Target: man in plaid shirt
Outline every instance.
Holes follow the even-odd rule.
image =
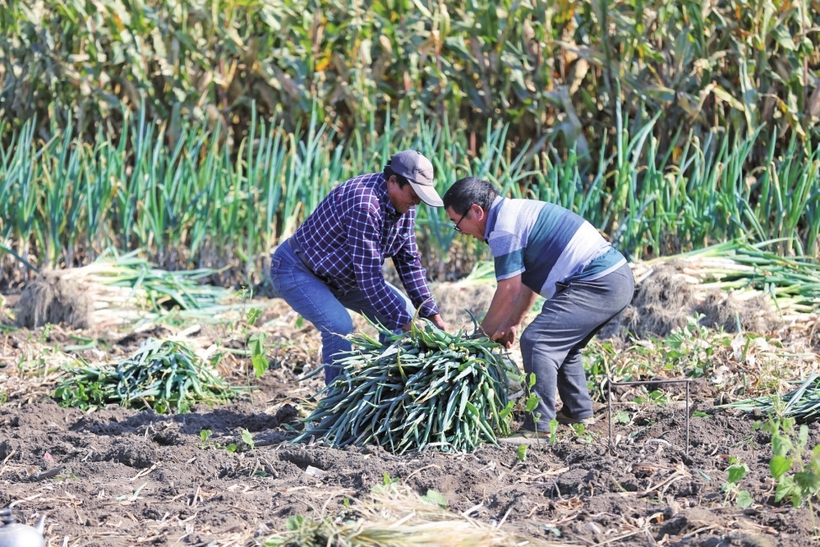
[[[432,163],[416,150],[405,150],[392,155],[382,173],[365,174],[351,179],[335,188],[297,230],[293,236],[277,248],[272,257],[271,278],[275,295],[284,299],[294,310],[316,326],[322,337],[322,354],[326,384],[330,383],[341,371],[334,363],[340,352],[351,350],[351,344],[343,337],[353,332],[353,322],[348,310],[353,310],[391,329],[408,331],[417,309],[420,316],[429,319],[440,328],[446,328],[428,286],[415,239],[415,206],[423,202],[439,208],[443,202],[434,188]],[[382,269],[385,258],[392,258],[406,292],[406,296],[385,280]]]

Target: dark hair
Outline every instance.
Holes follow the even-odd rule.
[[[465,214],[473,204],[477,204],[485,211],[489,211],[494,199],[500,194],[493,185],[486,181],[471,176],[463,178],[455,182],[446,192],[442,198],[444,208],[452,208],[455,213],[460,214]]]
[[[389,179],[391,176],[395,176],[400,188],[403,188],[409,184],[409,180],[405,177],[394,172],[389,163],[384,167],[383,174],[385,179]]]

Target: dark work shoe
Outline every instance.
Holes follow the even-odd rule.
[[[559,424],[569,425],[576,424],[582,424],[586,426],[593,425],[596,421],[594,417],[592,416],[585,418],[576,418],[564,413],[563,409],[558,411],[555,418]]]

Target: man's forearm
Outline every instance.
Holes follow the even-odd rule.
[[[519,296],[522,285],[514,279],[512,280],[504,280],[499,283],[488,310],[481,324],[481,328],[487,336],[491,336],[496,333],[499,328],[508,322],[515,308],[515,303]]]
[[[509,316],[508,324],[505,326],[517,326],[521,324],[534,304],[538,295],[526,286],[522,286],[517,298],[513,304],[513,308]]]

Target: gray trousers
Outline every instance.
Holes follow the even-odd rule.
[[[523,425],[523,429],[549,431],[549,424],[556,416],[555,398],[556,390],[563,404],[562,413],[579,419],[593,416],[592,402],[587,387],[581,354],[582,350],[602,327],[630,303],[634,292],[634,279],[629,265],[625,264],[618,269],[599,279],[591,281],[573,281],[545,302],[540,313],[521,334],[520,343],[524,369],[529,379],[529,373],[535,373],[535,383],[531,389],[540,400],[532,415],[526,415]]]

